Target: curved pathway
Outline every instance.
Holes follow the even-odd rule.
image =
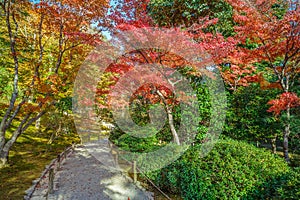
[[[125,200],[145,200],[152,199],[152,193],[146,191],[142,188],[137,187],[132,181],[132,180],[118,171],[113,171],[107,168],[101,163],[87,152],[87,150],[83,147],[76,147],[74,152],[63,162],[59,170],[55,175],[54,182],[54,192],[48,195],[48,200]],[[47,191],[46,187],[41,186],[33,193],[32,200],[38,200],[47,199],[46,191]],[[107,156],[104,151],[102,156]]]

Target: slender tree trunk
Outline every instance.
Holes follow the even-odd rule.
[[[59,135],[61,132],[62,123],[60,120],[59,125],[59,126],[57,130],[55,131],[57,132],[53,132],[48,142],[48,144],[52,144],[54,140],[58,135],[59,137]]]
[[[36,119],[35,128],[39,130],[40,129],[41,119],[40,117],[37,121]]]
[[[18,109],[10,116],[15,106],[15,103],[18,97],[19,93],[18,87],[19,73],[19,63],[17,55],[18,55],[16,49],[16,40],[18,32],[19,27],[16,19],[14,11],[12,11],[12,5],[11,1],[8,1],[3,4],[3,9],[6,19],[6,25],[9,37],[10,43],[10,48],[12,56],[14,63],[14,71],[13,86],[13,90],[10,99],[9,106],[4,115],[1,121],[0,126],[0,168],[6,165],[8,161],[8,157],[9,151],[8,145],[10,144],[10,140],[6,143],[5,135],[7,127],[11,124],[11,122],[17,113]],[[11,17],[15,26],[14,30],[13,30],[12,26]]]
[[[8,160],[8,153],[10,152],[2,150],[0,152],[0,169],[7,166]]]
[[[5,139],[4,132],[1,131],[0,136],[0,149],[4,149],[3,148],[5,144]]]
[[[24,128],[24,125],[28,120],[31,114],[28,114],[21,122],[17,129],[7,141],[4,140],[4,142],[0,149],[0,168],[5,167],[7,164],[8,160],[9,152],[12,146],[16,141],[17,139],[26,128]],[[6,132],[5,130],[4,134],[5,136],[5,132]]]
[[[284,157],[287,162],[291,162],[290,161],[288,150],[288,138],[290,134],[290,107],[288,104],[288,107],[286,111],[287,117],[286,119],[284,132],[283,137],[283,149]]]
[[[276,146],[276,141],[277,135],[275,135],[275,137],[271,139],[271,145],[273,154],[276,154],[277,147]]]
[[[35,117],[30,118],[32,114],[33,113],[28,113],[24,118],[19,125],[17,129],[7,141],[3,140],[4,139],[0,137],[1,139],[2,146],[0,146],[0,168],[5,166],[7,164],[9,152],[12,146],[16,141],[21,134],[34,122],[40,118],[40,117],[46,113],[46,111],[42,111]],[[6,132],[5,130],[4,134],[4,136]],[[52,104],[51,102],[51,104],[50,107]]]
[[[168,121],[170,128],[171,132],[173,136],[174,143],[177,143],[175,144],[180,145],[180,141],[176,130],[174,125],[174,121],[172,113],[172,107],[168,105],[165,99],[165,98],[162,93],[158,90],[156,90],[157,94],[159,95],[166,107],[168,119]]]
[[[174,142],[178,145],[180,145],[180,141],[176,130],[174,125],[174,121],[172,113],[172,109],[171,107],[166,105],[167,112],[169,125],[170,126],[171,134],[172,132]]]
[[[9,152],[12,146],[15,142],[20,134],[21,134],[21,130],[20,129],[16,130],[13,134],[13,135],[10,140],[9,140],[5,143],[4,147],[0,149],[0,168],[2,168],[6,166],[7,166],[8,162],[8,160]]]

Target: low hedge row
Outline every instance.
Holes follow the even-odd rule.
[[[229,139],[225,139],[218,142],[210,153],[204,158],[199,158],[200,146],[193,146],[179,159],[163,169],[151,172],[147,174],[153,181],[166,191],[179,194],[185,199],[197,200],[202,199],[300,199],[300,168],[292,170],[282,158],[269,152],[268,150],[258,148],[245,142],[237,141]]]

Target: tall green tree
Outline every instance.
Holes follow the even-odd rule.
[[[189,27],[195,24],[199,23],[199,18],[205,18],[212,19],[217,18],[218,22],[214,25],[207,28],[206,27],[206,31],[222,33],[223,35],[227,37],[232,35],[234,31],[233,28],[234,22],[232,16],[232,7],[226,1],[220,0],[195,0],[191,1],[179,0],[151,0],[148,5],[148,11],[149,15],[153,18],[155,24],[165,27],[174,27],[183,26]]]
[[[279,119],[274,116],[270,113],[265,111],[270,107],[267,104],[269,100],[275,98],[280,91],[278,90],[261,90],[258,84],[252,84],[247,87],[240,87],[234,92],[228,96],[229,102],[229,106],[227,118],[227,123],[224,134],[229,136],[234,139],[245,140],[252,142],[261,142],[266,143],[267,142],[271,144],[273,149],[272,149],[275,154],[276,150],[276,139],[282,130],[281,124]]]
[[[31,125],[46,113],[52,106],[57,104],[62,97],[70,96],[71,87],[77,71],[84,57],[92,47],[101,41],[101,36],[95,32],[91,31],[90,24],[104,25],[103,17],[107,10],[108,2],[104,1],[92,1],[80,0],[70,1],[66,0],[58,1],[47,0],[36,3],[29,1],[20,1],[4,0],[0,2],[1,16],[1,28],[3,38],[7,39],[10,51],[6,53],[7,62],[4,66],[5,70],[9,72],[12,79],[9,83],[13,86],[9,94],[9,101],[1,117],[0,128],[0,167],[7,165],[9,152],[12,146],[20,135]],[[13,129],[10,135],[8,129]]]

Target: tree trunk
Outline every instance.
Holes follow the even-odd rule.
[[[174,143],[177,143],[175,144],[180,145],[180,141],[176,130],[174,124],[173,116],[172,113],[172,109],[171,107],[166,105],[167,112],[169,125],[173,136]]]
[[[0,169],[7,166],[8,164],[8,151],[6,151],[2,150],[1,152],[0,150]]]
[[[19,125],[16,131],[14,131],[11,137],[7,141],[2,137],[0,137],[1,138],[0,155],[0,168],[5,166],[7,164],[9,152],[12,146],[16,141],[21,134],[35,121],[45,113],[46,112],[42,112],[35,117],[29,120],[28,121],[29,117],[30,119],[31,113],[27,114],[26,118],[25,116],[24,118]],[[6,132],[1,133],[5,136],[5,134]]]
[[[0,134],[0,149],[3,149],[4,146],[6,141],[5,140],[4,132],[1,131]]]
[[[62,123],[60,120],[59,125],[59,126],[57,130],[55,131],[57,132],[53,132],[48,142],[48,144],[52,144],[54,140],[58,135],[59,137],[59,135],[61,132]]]
[[[168,119],[169,124],[171,132],[173,136],[174,143],[177,143],[175,144],[180,145],[180,141],[176,130],[174,125],[174,121],[172,113],[172,107],[168,105],[165,98],[162,93],[158,90],[156,90],[157,94],[159,95],[166,107]]]
[[[0,150],[0,168],[6,166],[8,162],[8,158],[9,152],[12,146],[16,141],[18,137],[19,137],[22,132],[22,131],[19,126],[18,130],[15,131],[10,139],[5,143],[4,148],[3,146]]]
[[[35,125],[35,127],[38,131],[40,129],[41,119],[40,117],[36,122]]]
[[[283,137],[283,149],[284,157],[287,162],[291,162],[290,161],[288,150],[288,139],[290,132],[290,108],[288,104],[288,107],[286,111],[287,117],[286,119],[284,132]]]
[[[275,136],[275,137],[271,139],[271,145],[273,154],[276,154],[277,147],[276,146],[276,140],[277,136]]]

